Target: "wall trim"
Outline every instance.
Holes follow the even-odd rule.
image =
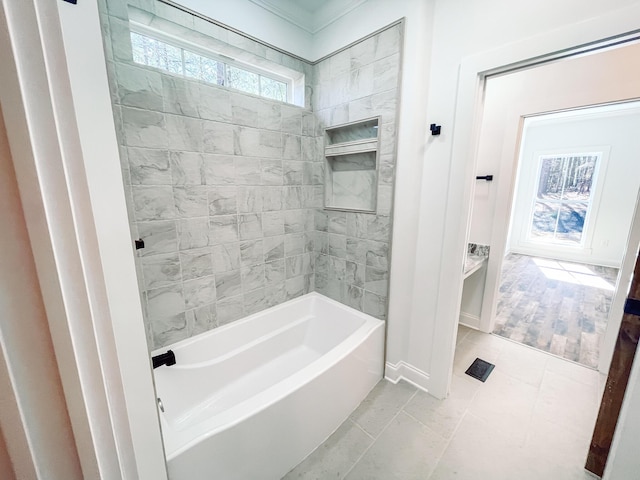
[[[459,318],[459,323],[464,326],[474,329],[479,330],[480,326],[480,317],[476,315],[472,315],[461,311]]]
[[[323,14],[322,10],[326,7],[320,9],[320,11],[312,12],[306,11],[302,14],[291,11],[273,0],[249,0],[249,1],[309,33],[313,35],[324,29],[364,3],[367,0],[349,0],[346,5],[341,5],[339,9],[335,9],[327,14]]]
[[[392,364],[388,362],[385,365],[385,374],[384,378],[394,384],[397,384],[401,379],[413,385],[424,392],[430,393],[429,381],[430,377],[429,374],[403,361],[401,361],[395,364]]]

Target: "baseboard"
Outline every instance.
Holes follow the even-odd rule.
[[[398,381],[403,380],[426,392],[429,392],[429,374],[400,360],[396,365],[387,362],[385,368],[385,378],[392,383],[396,384]]]
[[[462,312],[461,312],[459,318],[459,323],[470,328],[476,329],[480,329],[480,317]]]

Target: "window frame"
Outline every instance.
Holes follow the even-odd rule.
[[[180,47],[184,65],[184,50],[192,53],[211,59],[224,65],[223,85],[176,73],[157,67],[140,63],[134,61],[135,64],[159,70],[169,75],[178,75],[184,78],[199,81],[251,95],[255,95],[261,98],[273,101],[281,102],[296,106],[294,96],[294,79],[277,73],[236,59],[229,56],[206,48],[168,33],[146,25],[130,20],[129,25],[130,35],[133,33],[153,39],[179,49]],[[286,84],[286,101],[279,100],[231,87],[227,83],[227,65],[258,75],[258,87],[261,88],[260,76]]]
[[[597,217],[597,213],[600,195],[601,185],[600,179],[603,166],[608,158],[608,150],[604,149],[578,149],[570,150],[558,149],[558,151],[538,152],[534,154],[536,158],[535,177],[531,194],[528,219],[526,225],[526,242],[533,245],[546,246],[550,248],[566,248],[583,249],[588,247],[591,243],[592,219]],[[591,193],[589,197],[587,209],[579,243],[556,240],[557,231],[554,231],[554,237],[552,241],[544,240],[533,236],[533,223],[535,215],[535,207],[538,200],[537,193],[540,182],[540,176],[544,160],[551,158],[560,158],[564,160],[574,157],[584,157],[591,156],[597,157],[591,183]],[[561,206],[567,202],[560,199],[549,202]],[[563,178],[567,172],[563,170]]]

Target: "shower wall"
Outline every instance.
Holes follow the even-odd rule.
[[[143,239],[145,247],[136,251],[136,266],[150,349],[158,348],[230,322],[314,290],[379,318],[386,319],[396,139],[396,129],[402,24],[391,27],[313,65],[270,48],[258,42],[154,0],[101,0],[101,13],[113,107],[133,240]],[[306,108],[298,107],[171,74],[133,62],[130,38],[130,19],[265,68],[281,66],[305,74]],[[381,116],[377,208],[375,215],[324,210],[324,128],[376,116]]]
[[[315,83],[312,104],[322,128],[330,127],[376,116],[381,116],[376,213],[355,213],[317,209],[315,216],[315,248],[316,252],[315,285],[317,291],[359,310],[384,320],[387,314],[392,213],[392,203],[396,153],[397,108],[399,101],[399,85],[401,62],[402,24],[397,24],[326,59],[315,65]]]
[[[136,253],[139,285],[145,313],[150,348],[159,348],[314,290],[313,266],[314,210],[322,205],[321,163],[317,157],[316,121],[310,110],[170,74],[133,63],[130,43],[129,14],[170,31],[181,38],[194,39],[198,32],[204,42],[212,39],[263,66],[268,60],[305,73],[309,82],[313,73],[310,65],[159,2],[136,1],[134,10],[121,0],[106,0],[102,16],[116,124],[133,239],[141,238],[146,245]]]

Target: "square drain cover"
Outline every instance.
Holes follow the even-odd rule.
[[[465,372],[466,374],[483,382],[485,382],[488,377],[493,370],[495,366],[492,364],[479,358],[476,358],[469,368]]]

